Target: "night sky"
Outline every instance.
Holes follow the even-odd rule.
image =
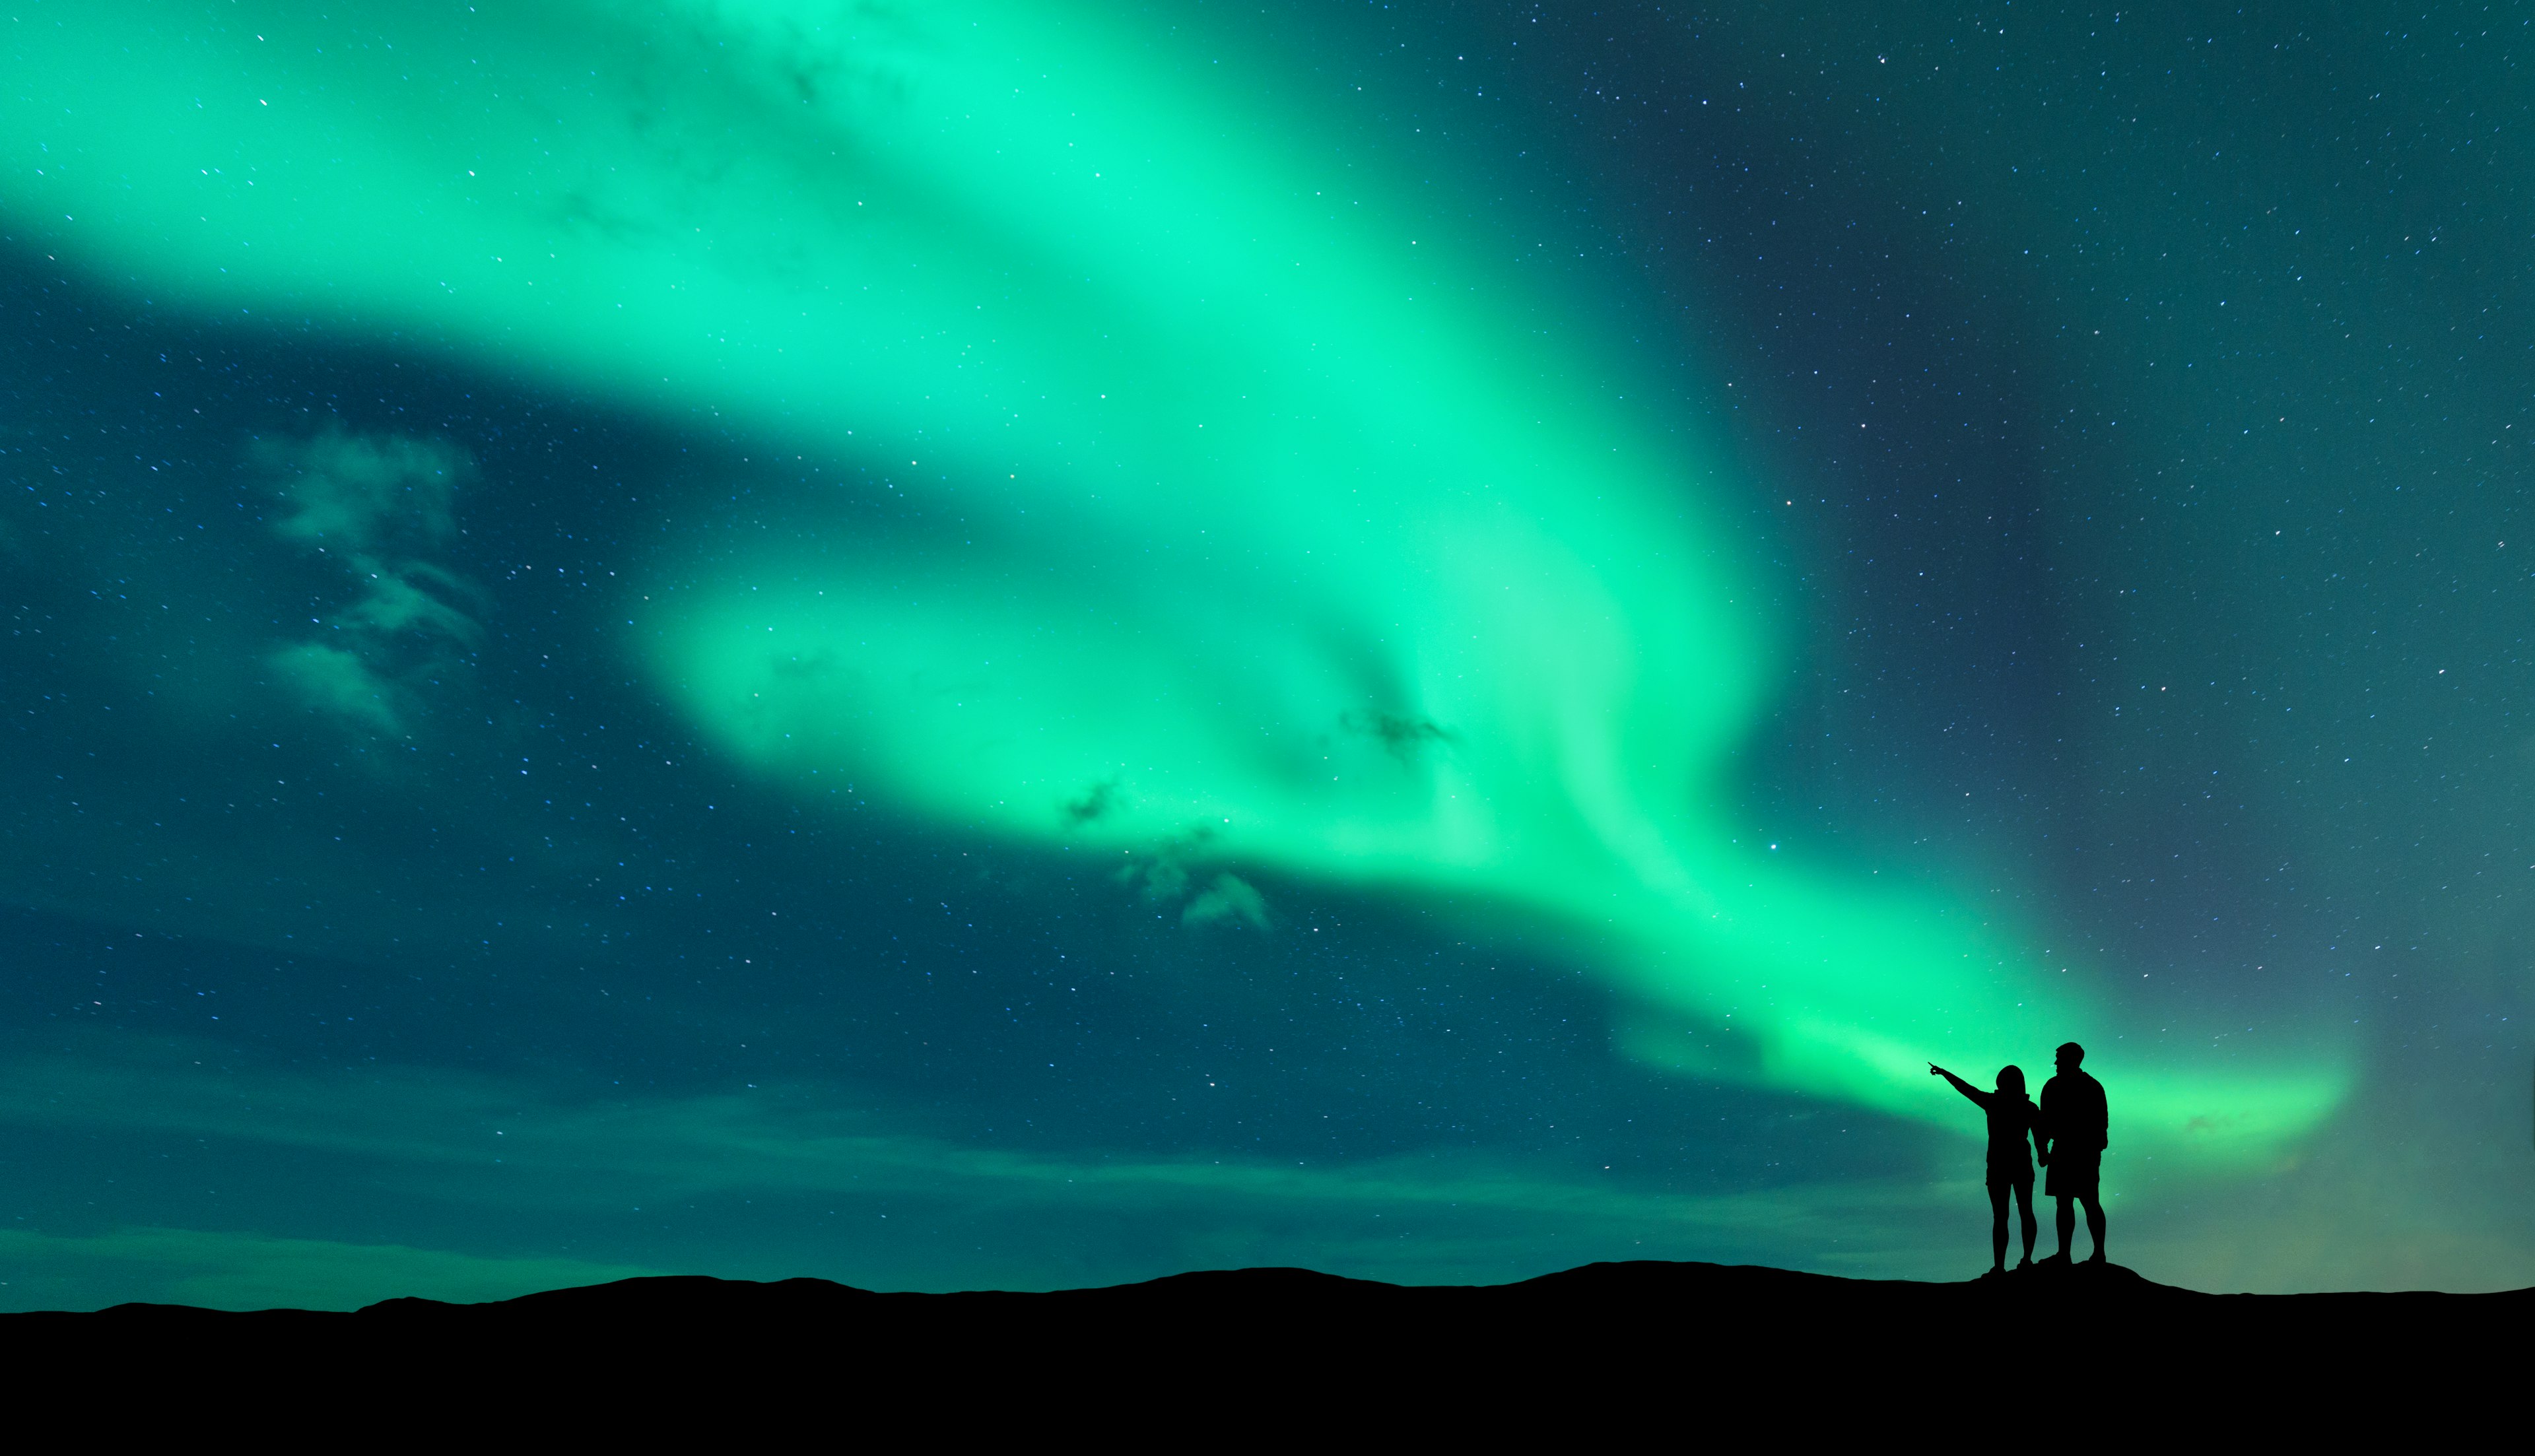
[[[2223,1291],[2535,1285],[2535,1087],[2529,1056],[2535,588],[2535,152],[2526,7],[1295,4],[124,3],[42,3],[10,26],[0,244],[0,1308],[487,1299],[642,1273],[825,1277],[881,1289],[1059,1288],[1262,1263],[1410,1282],[1500,1282],[1612,1257],[1758,1262],[1869,1277],[1963,1278],[1981,1267],[1981,1118],[1924,1068],[2043,1075],[2071,1038],[2109,1092],[2111,1254],[2156,1280]]]

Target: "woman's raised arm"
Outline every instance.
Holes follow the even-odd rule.
[[[1952,1073],[1930,1062],[1931,1075],[1943,1076],[1961,1094],[1985,1110],[1989,1107],[1993,1094],[1983,1093]]]

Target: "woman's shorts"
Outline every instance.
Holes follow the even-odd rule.
[[[2029,1166],[2020,1170],[2009,1168],[1993,1168],[1988,1172],[1987,1186],[1994,1190],[2011,1188],[2020,1190],[2029,1202],[2032,1192],[2035,1175]]]

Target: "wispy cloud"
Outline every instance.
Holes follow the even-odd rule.
[[[1270,927],[1265,898],[1255,887],[1238,877],[1227,873],[1217,875],[1206,889],[1192,899],[1182,913],[1183,924],[1196,925],[1237,920],[1263,932]]]
[[[548,1289],[603,1282],[656,1272],[641,1267],[550,1257],[488,1257],[450,1250],[189,1229],[136,1228],[87,1235],[62,1236],[0,1230],[0,1264],[8,1273],[0,1285],[0,1306],[11,1309],[89,1308],[126,1302],[170,1303],[238,1309],[281,1307],[340,1310],[406,1294],[458,1303],[501,1300]]]
[[[170,1135],[286,1168],[335,1194],[354,1182],[395,1211],[311,1215],[344,1224],[281,1230],[326,1244],[388,1236],[416,1246],[428,1240],[394,1223],[417,1209],[499,1208],[506,1226],[566,1231],[576,1255],[602,1265],[748,1275],[814,1273],[878,1288],[945,1288],[998,1278],[1016,1287],[1117,1282],[1198,1267],[1284,1262],[1405,1282],[1497,1282],[1607,1257],[1713,1258],[1884,1274],[1910,1271],[1939,1191],[1920,1185],[1818,1184],[1687,1196],[1608,1169],[1437,1147],[1352,1161],[983,1145],[954,1141],[834,1086],[771,1086],[691,1097],[565,1097],[519,1079],[431,1069],[222,1070],[191,1064],[197,1049],[116,1043],[82,1056],[12,1056],[0,1073],[0,1122],[154,1145]],[[222,1277],[226,1303],[285,1303],[269,1252],[238,1244]],[[526,1233],[531,1247],[471,1249],[467,1258],[500,1257],[500,1268],[412,1266],[415,1279],[517,1281],[553,1243]],[[667,1210],[681,1222],[745,1220],[755,1242],[695,1244],[657,1234]],[[806,1234],[773,1230],[769,1209],[810,1209]],[[1007,1274],[976,1260],[978,1244],[1017,1251]],[[134,1274],[132,1288],[159,1288],[171,1276]]]
[[[258,441],[253,453],[256,463],[273,477],[291,510],[273,526],[277,533],[337,567],[348,580],[348,592],[331,620],[312,621],[314,635],[274,648],[267,663],[313,709],[379,734],[405,736],[420,689],[449,669],[454,653],[476,643],[481,625],[459,604],[474,602],[481,593],[432,558],[444,552],[455,534],[455,497],[472,470],[465,455],[441,442],[332,433],[299,442]]]

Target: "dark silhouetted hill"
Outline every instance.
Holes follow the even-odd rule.
[[[1877,1424],[1959,1436],[1966,1411],[1986,1421],[2125,1423],[2190,1417],[2198,1431],[2309,1428],[2332,1411],[2384,1413],[2409,1398],[2472,1403],[2501,1399],[2524,1360],[2535,1293],[2212,1296],[2155,1284],[2121,1266],[2055,1266],[1960,1284],[1856,1280],[1761,1267],[1644,1261],[1599,1263],[1500,1287],[1402,1287],[1283,1267],[1192,1273],[1131,1285],[1051,1293],[882,1294],[810,1278],[759,1283],[692,1276],[641,1278],[471,1305],[397,1298],[348,1313],[126,1304],[95,1312],[0,1315],[0,1351],[20,1389],[84,1388],[102,1378],[314,1402],[382,1398],[426,1420],[489,1403],[582,1402],[610,1425],[733,1401],[732,1410],[838,1411],[963,1424],[1160,1420],[1165,1410],[1288,1428],[1337,1410],[1420,1409],[1459,1430],[1497,1411],[1527,1422],[1671,1419],[1683,1437],[1747,1407],[1851,1429]]]

